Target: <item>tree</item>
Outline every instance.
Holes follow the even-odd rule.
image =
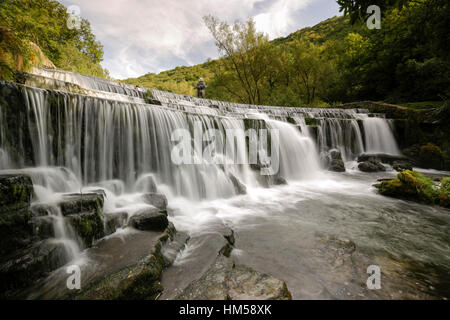
[[[0,2],[0,25],[5,27],[13,32],[21,40],[35,43],[52,62],[59,68],[100,76],[107,76],[107,71],[102,68],[99,63],[103,60],[103,47],[95,38],[91,30],[89,22],[82,18],[80,28],[68,29],[67,22],[70,17],[65,7],[57,1],[49,0],[4,0]]]
[[[268,70],[270,50],[268,38],[265,34],[256,31],[254,21],[251,19],[244,23],[236,22],[232,27],[225,22],[221,22],[212,16],[205,16],[204,21],[214,38],[217,47],[222,58],[218,62],[214,71],[215,76],[220,84],[231,94],[241,101],[251,104],[261,104],[263,100],[263,83]]]

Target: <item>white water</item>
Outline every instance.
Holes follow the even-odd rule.
[[[383,153],[395,155],[400,155],[401,153],[398,147],[390,126],[388,121],[386,119],[374,117],[364,118],[363,122],[365,134],[366,150],[367,153]]]

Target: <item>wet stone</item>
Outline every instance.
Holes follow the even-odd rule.
[[[160,210],[166,210],[168,202],[166,197],[164,194],[156,193],[147,193],[141,196],[142,201],[155,207],[159,209]]]
[[[235,266],[233,260],[222,255],[219,255],[213,264],[205,274],[199,279],[193,282],[176,297],[177,300],[291,300],[291,295],[288,290],[285,282],[268,274],[264,274],[246,266]]]
[[[139,230],[156,231],[163,231],[168,227],[169,223],[167,217],[167,213],[156,208],[149,207],[141,210],[129,218],[128,224],[133,227]]]

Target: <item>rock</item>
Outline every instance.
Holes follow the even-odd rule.
[[[166,197],[164,194],[156,193],[147,193],[141,196],[142,201],[155,207],[159,209],[160,210],[166,210],[168,202]]]
[[[383,181],[379,184],[374,185],[382,195],[410,200],[430,204],[439,204],[446,206],[445,198],[450,197],[450,185],[449,180],[443,179],[440,187],[431,179],[417,172],[407,170],[399,172],[396,179],[385,181]]]
[[[66,217],[66,218],[76,233],[81,239],[86,247],[92,246],[94,240],[100,239],[105,235],[104,230],[104,225],[102,212],[96,211],[89,211],[76,214],[72,214]]]
[[[345,165],[342,159],[342,156],[340,151],[336,149],[333,149],[328,152],[323,152],[320,157],[321,157],[321,161],[324,166],[330,171],[339,172],[345,172],[346,170]]]
[[[79,194],[69,194],[63,195],[62,200],[58,204],[61,209],[62,216],[66,216],[74,214],[90,212],[95,212],[99,213],[102,212],[104,202],[104,198],[103,193],[83,193]]]
[[[358,164],[358,167],[360,171],[367,172],[376,172],[385,171],[386,169],[381,163],[373,159],[370,159],[372,160],[362,162]]]
[[[235,190],[237,194],[246,194],[247,192],[246,186],[235,176],[233,174],[229,173],[228,176],[229,178],[232,182],[234,186]]]
[[[332,159],[330,162],[328,170],[330,171],[339,172],[345,172],[346,170],[344,162],[342,160]]]
[[[271,177],[270,184],[273,185],[286,185],[288,184],[286,180],[282,177],[277,175],[273,176],[269,176]]]
[[[163,289],[159,281],[164,265],[164,259],[161,253],[161,244],[159,241],[150,251],[149,255],[141,261],[134,265],[125,268],[91,284],[88,288],[76,296],[75,299],[88,300],[154,300],[159,296]]]
[[[173,236],[173,237],[172,241],[167,244],[162,248],[162,252],[164,259],[164,263],[165,267],[172,265],[175,260],[177,256],[185,247],[190,238],[188,234],[183,232],[176,232]]]
[[[31,244],[33,235],[33,227],[30,221],[32,214],[27,208],[24,208],[19,210],[0,213],[0,256],[3,256],[18,249],[23,248]]]
[[[99,239],[104,236],[103,207],[104,199],[103,190],[101,190],[97,193],[73,194],[67,194],[63,195],[62,199],[55,204],[39,203],[33,204],[32,209],[33,215],[37,217],[54,216],[58,216],[58,206],[62,214],[82,241],[85,247],[90,247],[93,243],[93,241]],[[36,222],[39,220],[33,220]]]
[[[222,255],[219,255],[213,264],[205,274],[199,279],[193,282],[176,297],[177,300],[291,300],[291,295],[284,281],[278,279],[270,275],[264,274],[245,266],[235,266],[233,260]]]
[[[405,170],[412,170],[412,164],[410,162],[406,161],[394,161],[392,165],[393,169],[399,172]]]
[[[340,151],[337,149],[333,149],[329,151],[329,155],[332,160],[342,160],[342,156]]]
[[[33,217],[30,221],[31,224],[33,229],[33,236],[40,240],[42,240],[55,237],[54,227],[53,222],[53,217],[51,216],[36,216],[38,217]]]
[[[408,158],[402,155],[396,155],[384,154],[378,153],[380,154],[362,154],[357,158],[357,162],[366,162],[371,160],[375,160],[379,161],[383,163],[387,163],[392,165],[394,161],[408,161]]]
[[[23,248],[31,244],[33,233],[33,229],[30,220],[32,215],[29,209],[33,190],[33,185],[29,176],[18,174],[6,174],[0,176],[0,256],[6,255],[18,249]]]
[[[17,251],[11,256],[4,258],[4,262],[0,266],[0,297],[4,298],[23,288],[28,286],[38,279],[47,276],[48,273],[63,265],[69,260],[65,249],[63,243],[58,243],[50,240],[46,240],[34,244],[31,246]]]
[[[157,241],[152,243],[150,248],[146,252],[145,257],[130,265],[122,268],[98,279],[90,283],[72,298],[84,300],[152,300],[157,299],[163,290],[160,280],[162,272],[167,262],[162,253],[164,247],[169,244],[167,241],[174,238],[176,231],[171,224],[165,231],[165,232],[159,236]],[[152,234],[147,232],[140,235]],[[142,240],[138,243],[142,243]]]
[[[234,245],[235,244],[235,240],[234,231],[230,228],[226,226],[224,226],[218,230],[227,241],[230,245]]]
[[[4,212],[9,212],[29,207],[30,202],[32,197],[33,189],[33,185],[30,177],[25,175],[17,174],[5,174],[0,176],[0,214]]]
[[[125,226],[128,218],[128,214],[125,212],[115,212],[111,213],[105,213],[104,216],[104,229],[105,235],[109,235],[113,233],[119,228]]]
[[[168,227],[169,223],[167,217],[167,213],[156,208],[149,207],[141,210],[129,218],[128,224],[133,227],[140,230],[159,231],[163,231]]]

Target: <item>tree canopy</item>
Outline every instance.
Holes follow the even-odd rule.
[[[30,41],[36,44],[42,51],[58,68],[103,77],[108,76],[108,72],[100,66],[103,56],[103,47],[91,31],[90,23],[85,19],[81,19],[79,28],[69,28],[67,22],[70,16],[65,7],[57,1],[47,0],[1,0],[0,5],[0,25],[14,33],[16,39],[21,42],[19,46],[13,43],[8,43],[6,39],[2,39],[3,52],[9,48],[15,48],[21,52],[25,60],[29,57],[30,49],[28,45]]]

